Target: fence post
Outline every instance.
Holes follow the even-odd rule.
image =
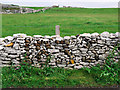
[[[56,25],[56,35],[60,37],[60,26],[58,25]]]

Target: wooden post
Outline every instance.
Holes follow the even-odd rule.
[[[60,36],[60,26],[58,25],[56,25],[56,35],[59,36]]]

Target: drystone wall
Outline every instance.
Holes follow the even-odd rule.
[[[55,7],[47,7],[40,9],[37,10],[29,8],[22,7],[14,5],[13,7],[13,5],[5,4],[1,4],[2,6],[2,10],[0,12],[2,14],[12,14],[19,13],[23,14],[30,13],[45,12],[47,10],[49,10],[50,9]]]
[[[16,65],[20,63],[23,60],[32,64],[32,65],[36,65],[39,66],[44,65],[47,60],[48,60],[48,66],[54,67],[58,67],[71,68],[79,69],[83,67],[89,67],[94,66],[99,63],[99,64],[103,64],[105,61],[105,59],[117,44],[120,44],[120,39],[119,41],[120,35],[120,33],[118,32],[114,33],[104,32],[100,34],[96,33],[91,33],[93,34],[86,33],[75,36],[70,36],[60,37],[53,35],[55,36],[42,36],[40,35],[28,36],[25,34],[14,34],[13,36],[9,36],[4,38],[0,38],[0,63],[2,66],[11,65],[11,63],[15,64]],[[119,56],[118,56],[114,58],[114,61],[117,62],[120,58]],[[115,52],[116,55],[119,51],[119,49],[118,48]]]

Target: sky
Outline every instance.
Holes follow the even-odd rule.
[[[46,6],[59,5],[60,7],[65,6],[79,7],[92,8],[114,8],[118,7],[118,4],[119,0],[43,0],[45,1],[41,0],[0,0],[0,3],[7,4],[14,4],[22,6],[26,6],[37,7],[42,7]]]

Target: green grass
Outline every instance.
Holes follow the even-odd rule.
[[[34,14],[13,14],[9,15],[5,14],[2,15],[2,33],[3,37],[17,33],[24,33],[29,35],[33,35],[37,34],[42,35],[54,35],[55,33],[55,25],[60,25],[61,36],[70,35],[76,35],[82,33],[92,33],[96,32],[100,33],[106,31],[113,33],[117,32],[118,30],[118,8],[100,8],[102,9],[96,8],[97,9],[91,8],[53,8],[51,9],[44,12],[44,13],[42,12]],[[38,7],[34,9],[39,9],[39,7]]]
[[[28,69],[29,73],[27,71],[25,72],[19,72],[22,70],[14,71],[12,68],[4,67],[2,71],[3,71],[3,76],[2,80],[3,78],[2,85],[3,83],[3,88],[10,87],[28,87],[32,88],[32,87],[36,88],[45,87],[72,87],[79,86],[84,87],[89,86],[87,87],[94,86],[98,86],[98,85],[95,81],[93,77],[88,74],[85,70],[69,70],[57,68],[52,69],[54,70],[54,73],[52,73],[48,76],[45,75],[42,70],[38,68],[34,68],[32,67],[30,72]],[[5,74],[8,73],[10,74]]]

